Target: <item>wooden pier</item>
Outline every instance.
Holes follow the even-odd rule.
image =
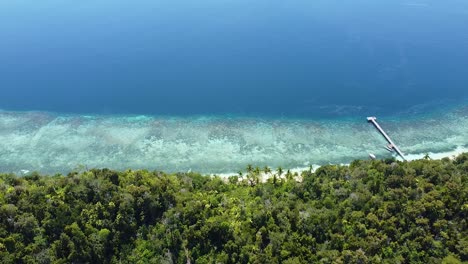
[[[401,151],[398,147],[386,133],[380,126],[377,122],[376,119],[378,118],[374,117],[367,117],[367,119],[368,121],[373,123],[373,124],[379,131],[389,143],[389,147],[395,151],[403,160],[406,160],[403,153]]]

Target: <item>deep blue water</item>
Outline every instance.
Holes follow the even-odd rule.
[[[140,1],[79,1],[45,0],[41,1],[0,1],[0,109],[17,110],[35,110],[74,113],[174,115],[221,114],[234,114],[264,116],[293,116],[312,117],[373,114],[390,114],[421,104],[468,98],[468,1],[373,1],[369,0],[347,1],[274,0]]]
[[[195,170],[210,173],[230,173],[243,169],[245,165],[299,167],[315,164],[346,163],[374,152],[379,158],[391,156],[383,147],[386,143],[378,132],[364,120],[367,115],[377,115],[382,125],[408,157],[417,158],[428,152],[438,156],[468,150],[468,2],[463,0],[438,1],[434,0],[290,0],[221,0],[191,1],[50,0],[34,1],[0,1],[0,110],[0,170],[17,172],[38,170],[46,173],[66,172],[80,165],[95,167],[160,169],[170,171]]]

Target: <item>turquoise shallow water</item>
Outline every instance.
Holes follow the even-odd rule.
[[[204,173],[232,173],[245,168],[247,164],[263,166],[295,168],[332,163],[349,163],[354,159],[367,158],[369,152],[376,154],[380,159],[391,155],[383,148],[386,142],[371,124],[367,123],[365,117],[359,118],[320,120],[214,116],[172,117],[140,116],[102,116],[64,115],[40,112],[17,112],[1,111],[0,116],[0,170],[16,172],[37,170],[44,173],[67,172],[82,165],[88,168],[105,167],[114,169],[143,168],[170,171],[198,171]],[[413,154],[445,152],[468,147],[468,106],[462,105],[426,114],[416,112],[418,107],[404,114],[379,118],[381,125],[407,155]]]

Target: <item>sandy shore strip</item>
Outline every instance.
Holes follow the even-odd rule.
[[[416,154],[411,154],[405,155],[405,158],[409,161],[421,159],[423,159],[427,153],[431,159],[435,159],[436,160],[446,158],[454,159],[454,158],[463,153],[468,153],[468,147],[464,147],[458,146],[457,148],[451,151],[443,152],[432,152]]]
[[[454,159],[459,155],[463,153],[468,153],[468,148],[459,146],[457,148],[451,151],[443,152],[432,152],[416,154],[411,154],[405,155],[406,160],[410,161],[422,159],[428,154],[430,159],[439,160],[445,158]],[[260,167],[261,171],[259,175],[260,182],[266,182],[270,178],[278,174],[275,168],[270,167],[271,171],[270,173],[265,173],[263,170],[264,167]],[[302,180],[301,176],[302,172],[307,171],[311,169],[311,167],[300,167],[296,168],[289,169],[290,173],[293,174],[295,179],[299,181]],[[227,181],[229,177],[234,176],[239,176],[239,173],[222,173],[218,174],[207,174],[212,177],[217,176]],[[280,178],[284,179],[288,169],[283,167],[283,172]],[[322,166],[319,165],[312,165],[312,173]],[[247,174],[247,172],[242,171],[244,179]],[[350,164],[338,164],[343,166],[347,166]],[[403,161],[398,155],[397,160]]]

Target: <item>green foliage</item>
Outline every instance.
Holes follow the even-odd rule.
[[[349,166],[329,165],[297,175],[279,168],[275,170],[248,165],[247,172],[225,179],[190,173],[169,174],[145,171],[77,170],[66,176],[42,176],[36,173],[25,178],[9,174],[0,174],[0,263],[422,263],[462,263],[468,261],[468,153],[453,159],[436,160],[426,159],[409,162],[399,162],[392,159],[381,161],[355,161]],[[265,181],[261,180],[262,173],[271,178]]]

